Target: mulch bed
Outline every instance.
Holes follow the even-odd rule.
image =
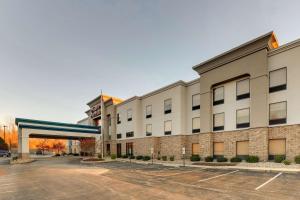
[[[192,165],[196,165],[207,166],[235,166],[239,163],[220,162],[199,162],[195,163],[192,163]]]

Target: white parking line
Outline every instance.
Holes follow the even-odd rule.
[[[264,186],[272,181],[278,177],[283,173],[281,172],[279,173],[275,176],[264,183],[256,188],[254,189],[257,190],[258,190]]]
[[[8,193],[12,193],[16,191],[3,191],[5,192],[0,192],[0,194]]]
[[[206,181],[220,177],[228,175],[234,173],[238,172],[240,170],[236,170],[234,171],[233,171],[223,174],[208,178],[197,181],[198,182],[202,182]]]

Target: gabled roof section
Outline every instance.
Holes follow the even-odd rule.
[[[241,45],[223,53],[210,59],[199,64],[194,66],[193,69],[199,73],[200,74],[204,73],[218,67],[238,59],[248,55],[254,53],[263,49],[267,49],[267,51],[277,48],[278,48],[279,45],[276,37],[273,31],[270,32],[254,39]]]
[[[123,100],[119,98],[110,96],[108,95],[102,94],[104,102],[108,101],[112,101],[114,105],[115,104],[118,104],[122,102]],[[87,103],[87,105],[91,107],[93,106],[95,102],[100,102],[101,95],[98,96],[94,99]]]

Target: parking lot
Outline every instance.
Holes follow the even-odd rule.
[[[299,199],[300,195],[300,174],[250,172],[238,170],[220,170],[197,168],[183,168],[167,167],[159,165],[147,165],[130,163],[116,162],[92,164],[81,164],[78,158],[69,158],[52,158],[44,159],[25,165],[14,165],[12,166],[4,164],[0,165],[0,199],[6,200],[49,199],[83,199],[87,200],[94,199]]]

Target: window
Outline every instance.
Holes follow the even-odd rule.
[[[282,90],[285,90],[287,87],[287,69],[286,67],[284,68],[278,69],[270,72],[269,75],[270,86],[269,91],[270,93]]]
[[[165,121],[164,124],[164,134],[167,135],[171,135],[172,131],[172,121]]]
[[[117,117],[117,124],[121,124],[120,115],[118,112]]]
[[[127,112],[127,121],[132,121],[132,109],[128,109]]]
[[[126,132],[126,138],[130,137],[134,137],[134,132],[132,131],[128,132]]]
[[[109,113],[107,116],[108,126],[111,126],[111,115]]]
[[[196,110],[200,109],[200,94],[196,94],[192,96],[192,110]]]
[[[146,124],[146,136],[151,136],[152,134],[152,124]]]
[[[236,156],[242,159],[244,159],[248,157],[249,153],[249,141],[237,141],[236,144]]]
[[[199,155],[200,153],[200,147],[199,143],[193,143],[192,146],[192,155]]]
[[[164,101],[164,113],[167,114],[171,113],[172,111],[172,103],[171,99],[168,99]]]
[[[236,100],[238,100],[245,99],[250,97],[250,80],[249,78],[247,79],[241,80],[236,82]]]
[[[224,87],[221,87],[213,89],[213,105],[225,104],[224,103]]]
[[[120,133],[118,134],[117,135],[117,139],[121,139],[122,138],[122,134]]]
[[[214,114],[213,117],[213,131],[217,131],[224,130],[224,113],[217,113],[219,114]]]
[[[200,117],[196,117],[192,119],[192,133],[199,133],[200,131]]]
[[[284,139],[270,139],[269,142],[269,154],[268,159],[270,160],[274,160],[274,157],[277,155],[281,155],[285,156],[286,154],[286,140]]]
[[[224,143],[222,142],[217,142],[213,143],[213,155],[215,158],[220,157],[224,155]]]
[[[146,118],[151,118],[152,116],[152,107],[153,106],[149,105],[147,106],[146,107]]]
[[[283,102],[273,103],[269,105],[269,125],[281,124],[286,123],[287,119],[287,102],[285,101]]]
[[[246,128],[250,126],[250,109],[248,108],[244,109],[241,109],[236,111],[236,128]]]

